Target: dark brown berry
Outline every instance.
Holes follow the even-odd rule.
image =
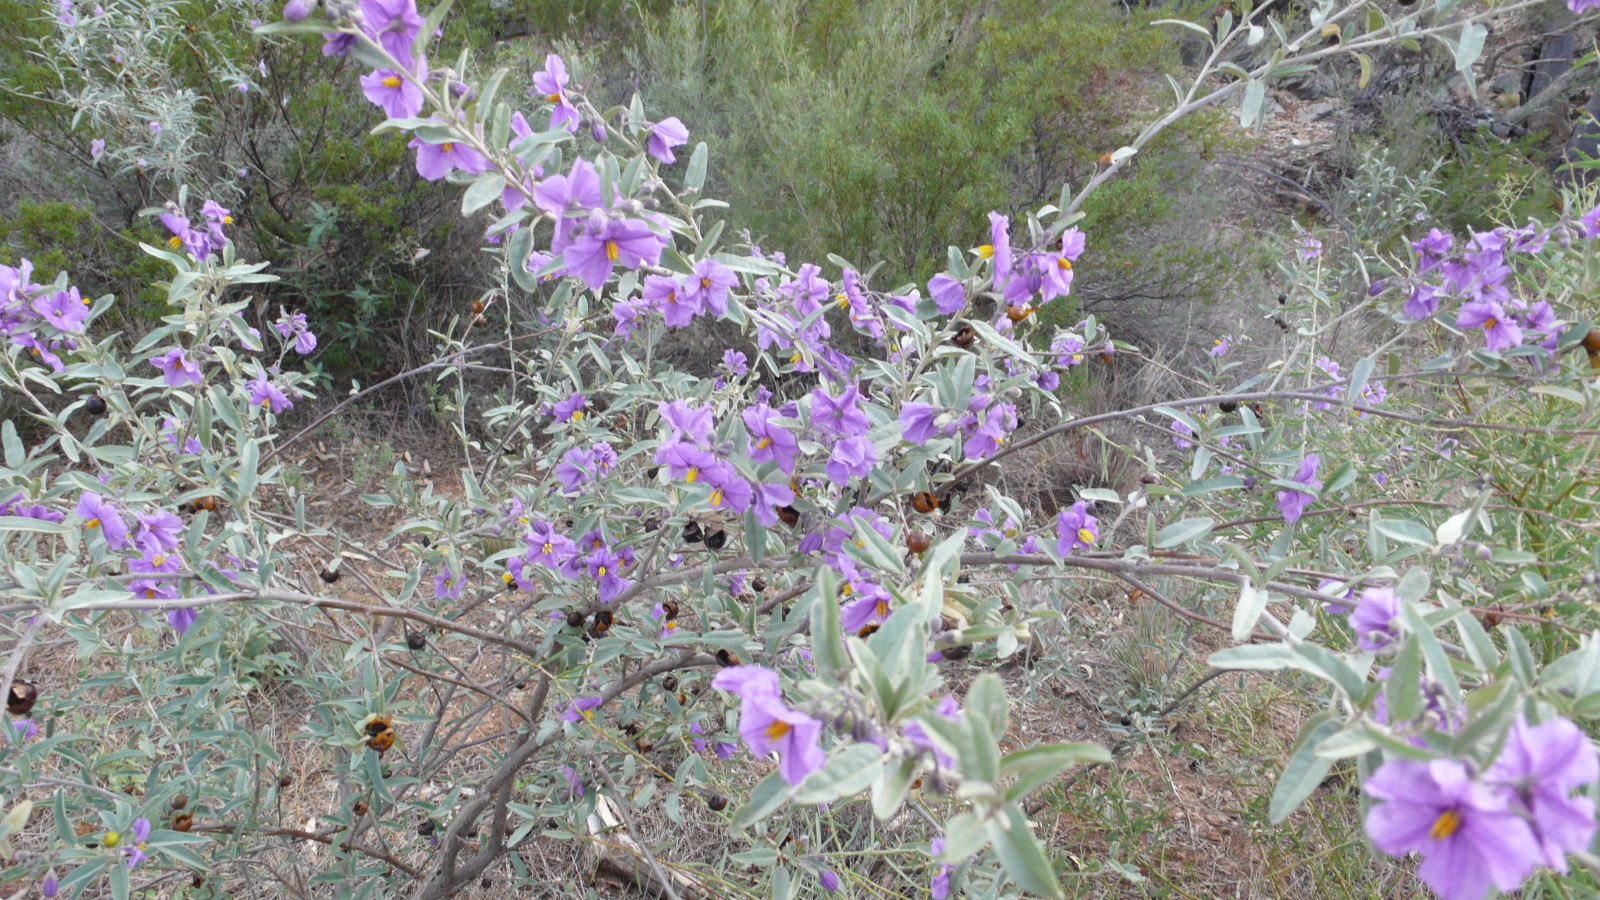
[[[939,498],[931,492],[927,491],[921,491],[912,496],[912,505],[915,510],[920,513],[927,514],[933,512],[939,505]]]
[[[324,582],[330,584],[337,582],[342,575],[338,567],[330,568],[325,567],[319,574],[320,579]]]
[[[106,402],[99,394],[93,394],[84,401],[84,409],[91,415],[98,416],[104,414],[107,408]]]
[[[180,810],[186,807],[188,803],[188,799],[186,794],[180,793],[170,799],[169,804],[172,809],[176,810]]]
[[[436,829],[435,823],[431,820],[425,820],[417,827],[417,833],[419,836],[426,837],[433,835]]]
[[[583,626],[586,617],[583,612],[575,610],[569,611],[566,617],[566,626],[575,628]]]
[[[1233,400],[1225,400],[1218,403],[1219,410],[1224,413],[1230,413],[1235,412],[1238,408],[1238,402]]]
[[[1600,351],[1600,328],[1594,328],[1589,331],[1583,339],[1583,345],[1586,350],[1591,351]]]
[[[706,801],[709,808],[713,811],[719,812],[725,809],[728,804],[728,800],[725,796],[718,794],[713,794],[708,797]]]
[[[729,667],[741,664],[740,658],[735,654],[726,649],[718,649],[714,655],[720,666]]]
[[[205,876],[196,872],[191,879],[191,886],[197,889],[201,887],[205,884],[206,880]]]
[[[677,618],[680,612],[679,604],[675,601],[671,600],[667,600],[662,603],[664,617],[668,620],[672,620]]]
[[[907,534],[906,542],[908,549],[914,553],[921,554],[927,551],[931,545],[931,541],[928,535],[920,531],[914,531]]]
[[[368,804],[363,800],[356,800],[352,806],[352,813],[357,817],[364,815],[368,810]]]
[[[406,641],[408,648],[414,651],[420,651],[426,648],[427,644],[426,634],[421,631],[415,631],[407,629],[406,634]]]
[[[696,543],[701,541],[703,537],[702,531],[698,522],[690,521],[684,527],[682,533],[683,540],[687,543]]]
[[[671,692],[675,692],[678,685],[678,679],[673,675],[668,675],[662,680],[661,685],[664,691]]]
[[[719,529],[704,536],[703,540],[706,547],[714,551],[722,549],[727,544],[727,531]]]
[[[972,647],[969,643],[948,648],[942,651],[942,656],[947,660],[958,660],[966,657],[970,655],[972,651]]]
[[[751,585],[752,589],[758,593],[765,592],[767,585],[763,577],[757,576],[752,580]]]
[[[798,524],[800,517],[799,511],[792,505],[787,505],[776,510],[780,520],[785,524],[792,527]]]
[[[7,711],[13,715],[20,716],[26,716],[32,711],[38,698],[38,691],[36,685],[32,682],[20,680],[12,680],[7,697]]]

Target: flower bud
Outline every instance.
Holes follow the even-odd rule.
[[[312,0],[289,0],[284,7],[283,16],[286,21],[297,22],[305,20],[310,14],[312,10]]]
[[[598,209],[593,209],[590,212],[586,222],[586,228],[589,234],[594,235],[598,235],[603,232],[607,224],[607,220],[604,212]]]

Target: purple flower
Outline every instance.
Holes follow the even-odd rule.
[[[1009,238],[1009,219],[992,210],[989,214],[991,226],[991,242],[976,249],[980,257],[992,260],[993,266],[993,284],[996,289],[1002,288],[1011,274],[1013,261]]]
[[[792,474],[798,449],[797,437],[774,420],[777,413],[764,403],[743,410],[742,418],[751,438],[749,454],[751,460],[758,463],[775,462],[783,472]]]
[[[966,294],[963,282],[944,273],[940,273],[932,277],[928,284],[929,295],[938,311],[945,315],[951,315],[960,311],[966,303]]]
[[[595,456],[593,451],[582,448],[573,448],[566,452],[561,463],[556,466],[554,474],[563,486],[565,492],[570,493],[576,491],[578,487],[592,478]]]
[[[165,383],[170,387],[178,387],[200,384],[204,379],[197,364],[187,358],[182,347],[174,347],[161,356],[151,358],[149,362],[163,374]]]
[[[16,739],[23,741],[33,740],[37,738],[39,734],[38,728],[34,720],[30,718],[13,719],[11,724],[16,733]]]
[[[854,593],[860,595],[841,608],[840,615],[841,628],[847,633],[858,634],[869,625],[885,623],[892,611],[890,604],[891,597],[882,587],[862,578],[853,579],[848,583]]]
[[[183,523],[176,515],[164,509],[158,509],[151,513],[136,513],[136,522],[132,542],[135,547],[147,553],[162,553],[176,550],[180,543],[179,533],[183,530]]]
[[[1058,556],[1065,556],[1074,551],[1081,549],[1091,550],[1098,539],[1097,519],[1087,511],[1087,501],[1077,501],[1069,509],[1061,511],[1058,515],[1056,552]]]
[[[718,462],[717,458],[710,452],[682,440],[675,440],[659,447],[654,457],[656,463],[667,467],[669,477],[675,480],[680,478],[693,485],[703,472]]]
[[[1347,588],[1346,583],[1332,579],[1324,579],[1318,584],[1316,589],[1318,593],[1341,595],[1345,600],[1354,599],[1355,592],[1353,588]],[[1330,602],[1325,602],[1323,607],[1325,612],[1332,615],[1340,615],[1350,613],[1354,607],[1346,604]]]
[[[584,415],[583,411],[586,407],[586,397],[580,393],[575,392],[566,399],[556,404],[551,411],[557,422],[580,421]]]
[[[390,118],[402,119],[416,117],[424,107],[424,97],[420,88],[412,81],[391,69],[378,69],[359,79],[364,95],[369,101],[383,109]]]
[[[754,496],[754,491],[749,482],[739,475],[736,469],[729,462],[718,460],[704,472],[706,484],[712,489],[706,501],[714,508],[720,509],[724,508],[737,512],[742,512],[749,507]]]
[[[726,314],[728,307],[728,290],[738,283],[737,276],[726,267],[712,259],[705,259],[695,264],[692,274],[683,280],[683,290],[686,301],[699,305],[718,315]]]
[[[1405,314],[1415,320],[1419,321],[1429,318],[1436,312],[1439,303],[1437,286],[1429,284],[1419,284],[1414,287],[1405,304],[1404,308]]]
[[[570,559],[576,555],[576,545],[568,538],[555,532],[552,523],[539,521],[530,525],[530,533],[523,539],[529,548],[530,561],[535,561],[551,570],[558,570]]]
[[[50,325],[64,332],[77,332],[81,331],[87,319],[89,302],[81,297],[78,288],[72,287],[64,291],[51,291],[43,294],[32,301],[31,308]]]
[[[1298,251],[1299,258],[1303,260],[1308,260],[1317,258],[1321,256],[1322,245],[1321,241],[1310,237],[1306,237],[1299,246]]]
[[[457,170],[472,174],[480,174],[488,169],[488,159],[468,145],[453,141],[438,143],[429,143],[414,138],[407,146],[417,150],[416,169],[419,175],[427,181],[436,181]]]
[[[1392,588],[1380,587],[1371,587],[1363,590],[1350,617],[1350,624],[1356,635],[1358,648],[1365,651],[1376,651],[1384,649],[1394,642],[1399,635],[1402,600]]]
[[[308,18],[312,10],[312,0],[288,0],[283,9],[283,18],[289,22],[298,22]]]
[[[1513,792],[1512,809],[1523,813],[1544,852],[1543,863],[1562,872],[1568,871],[1566,854],[1586,850],[1596,835],[1595,801],[1586,795],[1571,796],[1571,790],[1592,783],[1600,773],[1600,760],[1590,739],[1573,722],[1559,717],[1532,727],[1520,715],[1508,734],[1499,756],[1486,775],[1486,780]]]
[[[366,29],[375,36],[383,48],[407,69],[415,69],[412,53],[412,46],[425,21],[418,12],[414,0],[360,0],[359,4]]]
[[[939,870],[932,879],[930,885],[931,897],[935,900],[947,900],[950,893],[950,877],[955,867],[949,864],[941,864]],[[931,855],[936,857],[943,853],[945,845],[944,839],[940,837],[932,840],[930,847]]]
[[[1043,302],[1069,294],[1073,276],[1073,264],[1086,248],[1086,236],[1078,228],[1072,227],[1062,234],[1059,254],[1047,254],[1040,258],[1038,265],[1042,272],[1043,278],[1040,288]]]
[[[180,635],[185,634],[193,625],[197,618],[197,610],[190,608],[172,608],[167,611],[167,619],[171,628]]]
[[[1214,340],[1213,347],[1208,350],[1208,354],[1213,357],[1219,358],[1226,355],[1230,347],[1231,335],[1226,335]]]
[[[103,153],[106,145],[105,140],[100,138],[91,139],[90,149],[91,161],[96,162]]]
[[[54,873],[52,872],[46,874],[40,885],[41,896],[48,900],[57,896],[59,889],[59,883]]]
[[[595,713],[591,712],[602,704],[603,698],[599,696],[579,697],[571,701],[568,707],[560,716],[560,721],[571,722],[577,722],[588,719],[592,719]]]
[[[919,723],[913,722],[905,726],[903,733],[906,739],[914,746],[933,754],[938,768],[953,769],[955,760],[936,746]],[[960,707],[952,695],[945,695],[936,708],[937,715],[952,721],[960,721]]]
[[[871,424],[867,415],[860,407],[860,392],[856,384],[850,384],[836,397],[827,393],[826,389],[819,387],[812,391],[811,419],[814,426],[826,433],[843,437],[850,437],[865,434]]]
[[[628,269],[637,269],[643,265],[657,265],[667,241],[642,221],[630,219],[607,219],[601,216],[601,221],[581,229],[564,250],[563,261],[569,273],[580,278],[592,290],[598,290],[606,283],[618,263]]]
[[[1416,874],[1443,900],[1482,900],[1492,884],[1503,891],[1514,891],[1545,856],[1530,826],[1510,807],[1510,796],[1471,777],[1462,762],[1442,758],[1428,762],[1394,759],[1383,764],[1362,786],[1369,795],[1382,801],[1371,808],[1365,820],[1365,831],[1381,851],[1397,857],[1415,851],[1424,856]]]
[[[563,60],[557,54],[549,54],[545,60],[545,69],[533,75],[534,90],[553,105],[550,125],[551,129],[564,126],[570,132],[576,132],[579,124],[579,117],[577,109],[567,98],[565,88],[569,81],[568,73]]]
[[[132,870],[147,858],[144,848],[145,843],[148,839],[152,827],[148,819],[141,817],[135,821],[129,843],[123,847],[123,851],[127,856],[127,869]]]
[[[457,578],[450,568],[444,567],[435,577],[434,581],[435,595],[436,599],[460,599],[462,591],[464,579]]]
[[[1180,451],[1186,451],[1194,445],[1188,438],[1193,437],[1194,433],[1187,423],[1178,419],[1173,419],[1169,429],[1174,433],[1173,440],[1175,447]]]
[[[779,772],[792,785],[799,785],[806,776],[822,766],[825,758],[818,744],[822,724],[810,716],[782,705],[776,673],[762,667],[745,665],[726,668],[720,671],[713,681],[713,687],[734,693],[742,699],[739,729],[742,737],[755,755],[763,756],[776,751],[779,755]]]
[[[835,445],[825,468],[829,478],[834,484],[842,487],[853,477],[863,477],[872,471],[880,458],[873,442],[868,437],[858,436],[841,439]]]
[[[77,515],[84,520],[84,526],[91,529],[99,527],[110,549],[121,550],[128,546],[129,539],[128,526],[115,506],[104,500],[97,493],[85,492],[81,496],[76,508]]]
[[[1587,212],[1580,218],[1580,222],[1583,226],[1583,236],[1590,239],[1600,236],[1600,206],[1596,206]],[[1569,9],[1576,13],[1592,8],[1600,8],[1600,0],[1568,0]]]
[[[1500,303],[1488,299],[1463,303],[1458,313],[1456,327],[1467,329],[1483,329],[1486,341],[1486,348],[1493,352],[1507,349],[1520,345],[1523,339],[1522,329],[1506,313]]]
[[[555,174],[544,179],[534,188],[533,197],[535,205],[547,212],[559,216],[568,211],[573,210],[598,208],[603,204],[598,173],[593,164],[580,157],[575,160],[567,175]]]
[[[743,353],[730,348],[723,353],[723,366],[731,375],[742,376],[748,373],[748,357]]]
[[[713,746],[713,751],[718,758],[724,760],[732,759],[737,752],[738,747],[736,743],[728,742],[716,742]]]
[[[832,870],[821,870],[818,875],[818,879],[821,886],[830,893],[835,892],[839,889],[840,883],[839,875]]]
[[[268,407],[271,413],[278,414],[288,409],[292,408],[293,404],[282,391],[269,381],[264,374],[247,383],[252,404]]]
[[[662,163],[670,165],[676,161],[672,148],[684,145],[688,138],[687,129],[677,117],[669,117],[651,126],[647,142],[647,151]]]
[[[938,431],[936,424],[938,409],[928,404],[909,402],[902,406],[899,418],[903,437],[906,441],[920,445],[936,435]]]
[[[1277,504],[1287,524],[1293,524],[1300,518],[1306,507],[1316,500],[1314,494],[1294,489],[1283,489],[1276,492]],[[1320,457],[1313,453],[1306,456],[1301,462],[1292,480],[1315,491],[1322,487],[1322,482],[1315,479],[1320,462]]]

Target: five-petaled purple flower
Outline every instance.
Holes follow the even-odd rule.
[[[268,407],[271,413],[279,414],[288,409],[292,408],[293,404],[284,393],[263,374],[247,383],[252,404]]]
[[[811,773],[823,765],[825,757],[818,744],[822,723],[808,715],[787,707],[782,702],[777,673],[763,667],[744,665],[722,669],[713,681],[713,687],[733,693],[741,698],[739,733],[756,756],[764,756],[776,751],[779,755],[779,772],[790,785],[798,785]]]
[[[675,155],[672,148],[684,145],[688,138],[687,129],[677,117],[669,117],[651,126],[647,142],[647,151],[665,165],[675,163]]]
[[[1060,556],[1065,556],[1074,551],[1081,549],[1092,549],[1098,538],[1097,519],[1087,511],[1087,501],[1077,501],[1067,510],[1061,511],[1058,516],[1056,552]]]
[[[80,498],[76,508],[77,515],[83,519],[86,528],[99,528],[107,543],[113,549],[119,550],[128,546],[129,540],[128,526],[117,508],[105,500],[97,493],[85,492]]]
[[[1515,890],[1544,857],[1540,846],[1527,821],[1511,805],[1511,796],[1473,777],[1463,763],[1448,758],[1429,761],[1393,760],[1384,763],[1364,784],[1365,792],[1380,801],[1368,811],[1364,830],[1379,849],[1395,857],[1417,851],[1424,857],[1416,873],[1443,900],[1483,900],[1491,884],[1503,891]]]
[[[1356,635],[1358,648],[1365,651],[1378,651],[1390,646],[1400,634],[1399,622],[1403,601],[1391,587],[1370,587],[1363,590],[1350,616],[1350,624]]]
[[[544,70],[534,73],[533,82],[535,91],[553,105],[550,125],[551,129],[564,126],[569,132],[576,132],[579,124],[579,115],[577,109],[567,98],[565,89],[569,81],[569,76],[563,60],[557,54],[549,54],[546,59]]]
[[[560,716],[561,721],[570,722],[577,722],[593,718],[593,710],[599,707],[603,702],[603,698],[599,696],[577,698],[570,702],[568,707]]]
[[[1278,490],[1276,495],[1278,507],[1287,524],[1293,524],[1300,518],[1304,511],[1316,498],[1313,494],[1292,488]],[[1319,490],[1323,483],[1315,478],[1321,461],[1319,455],[1313,453],[1306,456],[1301,462],[1292,480],[1313,490]]]
[[[179,387],[199,384],[204,380],[198,365],[187,357],[183,348],[175,347],[161,355],[150,359],[150,363],[163,374],[165,383],[170,387]]]

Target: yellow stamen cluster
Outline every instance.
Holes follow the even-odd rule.
[[[607,259],[614,262],[618,259],[619,253],[619,247],[615,240],[607,240],[605,243],[605,252]]]
[[[392,89],[400,87],[403,81],[397,76],[391,75],[381,79],[381,83],[384,87]]]
[[[792,727],[786,722],[779,720],[775,720],[764,730],[769,739],[775,741],[781,739],[791,731]]]
[[[1077,530],[1076,535],[1081,542],[1087,545],[1091,545],[1095,542],[1096,538],[1095,534],[1086,527],[1082,527]]]
[[[1429,835],[1433,840],[1443,840],[1456,832],[1461,825],[1461,816],[1456,810],[1444,810],[1430,828]]]

